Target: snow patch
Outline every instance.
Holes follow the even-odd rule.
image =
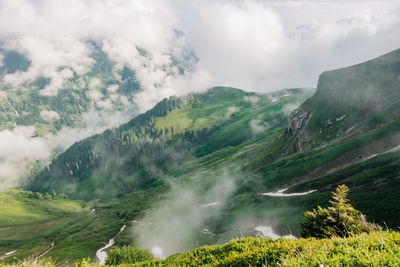
[[[200,207],[208,207],[218,205],[222,203],[218,201],[217,202],[213,202],[200,205],[202,206]]]
[[[279,190],[275,192],[269,192],[260,194],[262,195],[269,196],[282,197],[299,196],[306,195],[314,192],[318,190],[312,190],[304,192],[296,193],[283,193],[288,190],[288,188],[284,188],[284,189]]]
[[[5,253],[6,256],[9,256],[17,252],[17,250],[15,250]]]
[[[208,229],[206,228],[204,228],[199,231],[202,233],[208,235],[216,235]]]
[[[276,239],[281,238],[296,239],[296,237],[290,234],[289,235],[281,236],[275,233],[271,227],[267,226],[258,226],[254,229],[258,232],[259,232],[258,236],[260,237],[267,238],[271,238]]]
[[[346,116],[347,115],[343,115],[343,116],[336,118],[336,122],[343,120]]]
[[[163,251],[160,247],[156,246],[154,246],[151,251],[154,256],[154,257],[162,259],[164,258],[163,255]]]

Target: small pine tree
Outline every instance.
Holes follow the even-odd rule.
[[[301,226],[301,233],[302,237],[307,237],[328,238],[336,236],[344,237],[365,232],[382,229],[380,226],[366,221],[366,216],[352,206],[349,202],[347,195],[349,190],[346,185],[339,185],[336,189],[332,196],[333,200],[328,201],[333,205],[327,208],[321,208],[319,205],[316,210],[304,212],[304,220]]]

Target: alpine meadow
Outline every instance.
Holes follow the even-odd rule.
[[[358,266],[400,266],[400,3],[396,0],[325,0],[217,0],[0,0],[0,267],[41,266]]]

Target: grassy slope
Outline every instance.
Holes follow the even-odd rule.
[[[22,191],[15,190],[11,190],[7,192],[0,193],[0,205],[1,209],[0,222],[0,257],[5,255],[3,254],[17,249],[17,252],[11,256],[4,259],[5,262],[20,260],[36,255],[50,246],[53,241],[56,246],[46,255],[54,258],[61,262],[68,260],[78,259],[89,256],[93,257],[95,250],[103,245],[105,240],[104,236],[112,236],[117,232],[122,222],[114,213],[104,210],[99,207],[97,213],[91,213],[90,208],[96,204],[92,203],[84,203],[76,201],[60,199],[50,200],[41,200],[29,197]]]
[[[137,263],[124,263],[116,266],[125,267],[132,266],[398,266],[400,263],[400,257],[399,253],[400,245],[400,233],[396,232],[381,231],[368,234],[362,234],[347,238],[317,239],[312,238],[295,240],[282,238],[277,240],[262,238],[244,238],[232,241],[223,245],[218,245],[201,247],[185,253],[181,253],[173,255],[163,260],[146,261]],[[30,266],[56,266],[55,262],[42,260],[43,261]],[[88,264],[87,259],[80,262],[76,262],[77,266],[83,266],[94,267],[100,265],[92,264]]]
[[[287,124],[287,107],[299,104],[312,94],[312,90],[287,90],[265,95],[259,95],[232,88],[216,87],[205,93],[191,95],[179,102],[175,99],[165,100],[151,110],[139,116],[118,128],[110,130],[75,144],[58,158],[45,170],[31,181],[29,189],[33,190],[65,192],[73,197],[91,199],[115,196],[122,192],[142,189],[149,186],[153,181],[157,180],[167,172],[178,167],[189,159],[200,157],[231,146],[237,146],[257,135],[259,131],[272,131]],[[178,102],[169,108],[166,113],[160,111],[164,106]]]
[[[160,261],[145,262],[130,266],[246,266],[301,266],[396,266],[400,264],[400,257],[398,253],[400,246],[400,233],[394,232],[376,232],[369,234],[363,234],[358,236],[347,238],[322,239],[318,240],[314,239],[301,239],[297,240],[279,239],[278,240],[254,238],[246,238],[233,241],[223,245],[204,247],[199,248],[189,252],[173,255],[164,260]],[[129,266],[128,264],[119,266]]]
[[[200,105],[189,108],[185,106],[157,119],[156,124],[158,128],[169,128],[179,118],[180,124],[177,130],[198,129],[208,124],[212,124],[224,115],[231,106],[239,107],[235,115],[235,120],[221,129],[209,138],[197,151],[198,157],[190,157],[183,164],[168,170],[164,176],[174,177],[197,188],[205,187],[212,179],[214,173],[224,168],[239,177],[237,182],[240,189],[224,206],[220,217],[216,218],[207,225],[211,230],[222,233],[229,232],[222,240],[209,239],[201,241],[200,245],[226,241],[252,229],[239,228],[230,223],[241,217],[257,223],[270,223],[279,233],[298,232],[298,224],[301,220],[304,211],[326,203],[328,194],[322,190],[330,190],[316,181],[290,188],[291,191],[311,189],[320,189],[320,192],[305,196],[286,198],[271,197],[254,194],[280,188],[290,184],[301,182],[298,178],[306,176],[317,167],[336,159],[347,152],[380,138],[384,138],[399,130],[399,122],[395,121],[365,135],[358,135],[354,138],[319,149],[296,153],[276,160],[275,154],[279,149],[279,137],[284,125],[273,128],[253,138],[243,139],[249,132],[249,122],[255,118],[259,119],[258,114],[262,114],[261,120],[271,122],[273,118],[268,118],[265,114],[278,117],[284,106],[295,100],[295,97],[272,105],[259,105],[249,111],[245,108],[241,109],[239,105],[249,105],[249,103],[230,101],[223,104],[208,102],[206,108]],[[359,174],[354,178],[344,179],[350,172],[356,173],[360,166],[354,165],[344,169],[339,179],[340,171],[319,180],[338,183],[352,181],[358,186],[358,190],[350,194],[354,206],[364,212],[371,219],[381,223],[386,221],[390,227],[397,227],[400,223],[395,215],[400,213],[399,187],[385,188],[371,192],[368,184],[372,182]],[[128,220],[141,218],[145,210],[156,202],[165,201],[164,196],[168,188],[161,182],[150,188],[127,194],[104,205],[104,208]],[[367,177],[385,176],[390,171],[395,173],[397,164],[396,155],[388,154],[367,161],[361,167],[368,169]],[[134,242],[128,231],[117,238],[117,244],[130,244]],[[386,161],[388,168],[378,166]],[[120,224],[116,223],[113,228],[118,229]],[[271,96],[264,101],[271,101]],[[111,232],[106,238],[112,237]],[[133,226],[128,224],[128,230]],[[70,243],[71,248],[76,244]]]
[[[4,243],[0,243],[0,247],[9,251],[13,248],[21,249],[22,243],[26,246],[15,257],[20,258],[40,251],[55,240],[55,247],[48,255],[58,258],[62,261],[67,259],[71,260],[89,256],[93,258],[94,251],[111,238],[118,230],[121,225],[121,219],[129,220],[142,217],[145,210],[156,202],[161,201],[168,188],[163,182],[159,182],[146,189],[126,194],[107,203],[81,202],[73,202],[81,208],[74,212],[62,212],[55,208],[52,200],[39,200],[21,197],[14,193],[5,194],[3,198],[17,203],[13,205],[1,205],[1,212],[6,216],[0,216],[5,220],[11,220],[13,215],[5,210],[13,210],[19,214],[14,220],[23,224],[13,226],[13,231],[25,234],[28,226],[45,225],[56,220],[58,222],[51,225],[48,230],[35,233],[28,239],[21,235],[6,241],[9,236],[3,236]],[[258,120],[284,125],[285,111],[283,109],[286,105],[300,102],[313,92],[296,90],[274,93],[267,96],[257,96],[257,103],[242,100],[244,96],[256,96],[239,91],[235,91],[240,97],[233,95],[230,101],[221,104],[219,99],[214,96],[209,99],[201,99],[209,104],[206,108],[200,104],[191,110],[186,106],[170,113],[165,117],[160,117],[156,124],[161,128],[166,128],[177,120],[175,116],[185,117],[189,122],[184,128],[198,129],[206,121],[208,126],[212,120],[216,121],[226,117],[226,109],[232,106],[237,106],[235,115],[237,119],[209,138],[213,142],[205,143],[202,147],[202,153],[209,154],[200,158],[190,158],[184,165],[170,170],[164,175],[182,177],[183,182],[190,175],[200,172],[203,168],[207,169],[213,165],[217,169],[230,162],[230,156],[247,145],[231,146],[237,143],[240,138],[229,140],[233,143],[221,144],[227,148],[211,153],[210,151],[215,150],[215,144],[225,140],[226,134],[231,135],[245,128],[247,136],[249,132],[249,122],[256,116]],[[125,244],[133,242],[129,229],[117,238],[117,244]],[[277,130],[273,129],[253,140],[266,140],[265,136],[273,134]],[[37,221],[27,220],[22,216],[30,214],[37,217]],[[98,210],[96,214],[89,213],[89,209],[94,206]],[[206,244],[212,243],[216,240],[204,240]],[[16,206],[21,206],[21,210],[17,212]],[[273,106],[264,104],[273,101]],[[2,222],[0,226],[7,225],[6,221]],[[291,95],[280,98],[281,95],[288,95],[289,91]],[[65,201],[57,200],[61,202],[62,206]],[[82,243],[83,238],[88,241]],[[247,109],[250,104],[253,108]],[[14,244],[10,248],[8,244]],[[80,252],[76,254],[78,248]]]

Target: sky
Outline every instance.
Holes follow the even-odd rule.
[[[144,90],[142,95],[137,100],[145,111],[161,98],[174,94],[178,95],[216,85],[228,85],[251,91],[265,92],[291,87],[315,87],[320,72],[364,61],[400,47],[400,1],[341,1],[327,0],[323,1],[191,0],[69,0],[0,0],[0,38],[2,46],[19,50],[33,61],[27,72],[10,75],[5,78],[9,83],[16,84],[32,79],[41,74],[51,78],[52,82],[42,94],[51,96],[58,93],[64,79],[68,79],[73,71],[79,74],[89,71],[91,64],[89,40],[94,40],[100,43],[104,52],[121,66],[128,65],[135,70]],[[193,51],[199,60],[193,64],[193,70],[185,75],[169,75],[174,70],[162,68],[174,58],[181,59],[187,50]],[[143,48],[151,54],[151,59],[144,60],[134,47]],[[174,30],[182,31],[185,35],[177,38]],[[64,71],[57,71],[59,67],[65,67]]]
[[[87,73],[94,62],[90,55],[93,48],[90,41],[98,43],[111,60],[116,62],[116,69],[128,66],[134,70],[142,88],[135,100],[141,111],[145,111],[163,98],[173,95],[180,95],[218,85],[237,87],[248,91],[269,92],[285,88],[316,87],[319,75],[324,71],[363,62],[400,47],[400,0],[365,1],[345,0],[304,1],[230,0],[8,0],[0,0],[0,48],[15,50],[25,55],[32,63],[26,71],[7,74],[2,81],[14,87],[34,80],[41,75],[52,80],[40,93],[45,96],[56,96],[63,87],[63,83],[75,73],[82,74]],[[34,128],[20,126],[12,131],[0,131],[0,172],[10,177],[18,176],[21,172],[15,173],[21,162],[33,155],[42,158],[48,157],[54,145],[39,138],[32,138]],[[65,135],[85,137],[92,133],[85,125],[79,133],[66,128],[55,140],[63,139]],[[51,121],[59,115],[51,111],[44,111],[42,115]],[[182,75],[172,63],[177,61],[187,69]],[[88,121],[93,121],[92,117],[101,118],[98,114],[87,114]],[[136,48],[144,49],[149,56],[143,57]],[[10,144],[15,144],[13,152],[10,156]]]

